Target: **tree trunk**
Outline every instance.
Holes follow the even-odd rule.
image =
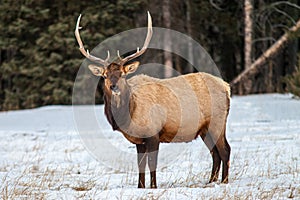
[[[292,35],[296,33],[300,28],[300,20],[298,20],[295,26],[294,26],[279,39],[268,49],[257,59],[255,61],[249,68],[247,68],[241,73],[231,82],[232,92],[236,94],[242,95],[251,93],[252,86],[251,77],[259,72],[259,68],[266,64],[267,61],[277,55],[281,49],[285,46],[290,39]]]
[[[221,42],[220,40],[220,47],[225,50],[220,56],[220,62],[222,63],[220,66],[221,71],[223,79],[227,81],[229,80],[233,80],[233,78],[237,75],[237,71],[235,67],[232,66],[235,66],[237,62],[236,59],[235,50],[235,46],[230,40],[228,36],[229,35],[224,34],[223,37],[224,38]]]
[[[163,0],[162,11],[163,9],[163,22],[166,29],[167,29],[164,35],[164,56],[165,62],[164,60],[165,68],[165,72],[164,74],[165,78],[168,78],[172,76],[173,74],[173,70],[172,53],[171,55],[172,49],[171,36],[169,30],[171,26],[171,22],[170,5],[170,0]]]
[[[252,0],[244,0],[244,21],[245,19],[244,24],[245,27],[244,32],[245,36],[244,37],[244,48],[245,64],[245,69],[249,68],[251,66],[252,62],[252,12],[253,8],[252,4]]]
[[[187,0],[186,3],[186,21],[187,31],[189,36],[192,37],[192,33],[191,18],[191,4],[190,0]],[[192,63],[193,63],[194,58],[193,51],[193,46],[191,40],[189,40],[188,45],[188,61]],[[186,73],[190,73],[193,72],[193,66],[191,64],[187,64],[186,69],[182,70]]]

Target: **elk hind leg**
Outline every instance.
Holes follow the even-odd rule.
[[[204,142],[210,151],[213,161],[213,163],[211,175],[209,182],[209,183],[214,182],[216,182],[218,179],[221,163],[221,158],[217,149],[210,135],[208,133],[204,135],[201,135],[201,137]]]
[[[225,134],[217,141],[216,146],[223,164],[222,167],[222,183],[228,183],[228,177],[230,161],[230,156],[231,148],[226,139]]]

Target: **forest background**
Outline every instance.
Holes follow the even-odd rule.
[[[187,34],[202,45],[216,63],[224,79],[231,83],[233,93],[242,95],[256,93],[289,92],[300,95],[300,78],[299,61],[300,49],[299,36],[300,0],[281,1],[261,0],[188,0],[184,1],[178,0],[96,0],[84,1],[74,0],[70,1],[52,0],[19,0],[15,1],[5,0],[0,0],[0,110],[10,110],[39,107],[44,105],[61,104],[67,105],[72,104],[72,91],[77,72],[83,59],[74,36],[74,31],[76,20],[79,14],[83,14],[82,23],[84,27],[81,34],[87,48],[92,49],[102,41],[120,32],[146,25],[146,12],[150,10],[154,26],[167,28]],[[171,67],[183,74],[193,72],[193,68],[189,67],[187,62],[176,55],[150,51],[141,58],[141,62],[154,58],[164,63],[170,63]],[[102,94],[100,89],[96,95],[96,103],[102,103]],[[282,45],[276,46],[283,36],[287,36]],[[264,61],[252,66],[259,58],[266,58]],[[161,71],[162,77],[166,77],[169,72]],[[264,54],[271,48],[271,54]]]

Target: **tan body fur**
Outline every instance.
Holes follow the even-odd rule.
[[[204,73],[195,73],[168,79],[158,79],[143,75],[137,75],[127,81],[130,87],[130,110],[131,122],[129,127],[125,130],[119,129],[129,141],[135,144],[143,144],[143,139],[158,134],[160,142],[188,142],[194,139],[199,135],[204,136],[209,129],[215,132],[215,141],[221,135],[225,126],[229,108],[230,89],[228,84],[220,79],[211,75]],[[212,122],[215,127],[211,127]]]

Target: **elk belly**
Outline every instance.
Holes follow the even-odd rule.
[[[132,117],[130,123],[130,124],[126,132],[130,135],[134,137],[141,138],[147,138],[156,135],[162,130],[163,124],[165,124],[167,117],[167,112],[165,108],[158,104],[153,104],[149,109],[145,109],[145,107],[140,107],[140,109],[136,109],[136,113],[141,113],[143,114],[138,117]]]

